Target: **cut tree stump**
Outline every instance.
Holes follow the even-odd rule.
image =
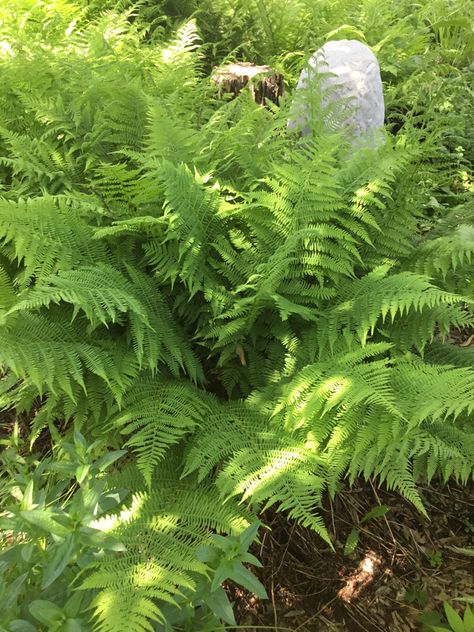
[[[278,105],[279,100],[283,93],[284,85],[283,75],[277,73],[267,65],[256,65],[246,62],[241,63],[232,63],[215,69],[212,74],[212,80],[219,86],[219,94],[230,94],[237,96],[244,87],[248,84],[251,93],[256,103],[263,105],[266,98]]]

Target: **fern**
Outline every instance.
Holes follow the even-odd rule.
[[[84,215],[89,209],[82,209],[81,205],[71,200],[67,202],[62,198],[45,197],[12,202],[4,199],[0,201],[0,239],[3,246],[3,254],[11,260],[22,264],[21,274],[18,280],[24,285],[34,278],[41,279],[60,269],[71,269],[73,265],[81,262],[90,264],[107,259],[107,251],[103,243],[92,241],[93,231],[86,221]]]
[[[332,348],[340,334],[351,343],[355,337],[364,345],[369,335],[373,335],[379,324],[386,337],[396,336],[401,343],[400,334],[405,342],[399,346],[408,349],[415,345],[422,349],[426,342],[432,339],[438,326],[446,334],[451,324],[468,325],[470,320],[458,307],[451,310],[450,305],[459,306],[463,297],[440,290],[429,282],[427,278],[410,272],[387,275],[388,265],[376,269],[368,275],[342,288],[341,295],[347,297],[346,301],[330,309],[328,315],[321,322],[326,322],[319,330],[318,339],[322,352],[327,344]],[[409,324],[405,322],[399,327],[405,316],[410,316]]]
[[[138,319],[144,327],[150,327],[145,309],[135,297],[133,285],[113,266],[104,264],[93,267],[85,266],[78,271],[72,270],[63,272],[54,277],[45,277],[40,285],[31,290],[15,305],[14,310],[35,309],[62,301],[74,306],[74,318],[81,309],[94,329],[101,323],[107,326],[108,322],[116,322],[120,320],[120,315],[128,312],[134,320]]]
[[[91,598],[94,630],[142,630],[171,625],[167,607],[189,607],[210,570],[196,555],[214,533],[239,534],[262,509],[271,506],[314,530],[330,545],[323,510],[325,494],[336,495],[341,479],[369,478],[401,493],[425,513],[418,481],[453,477],[464,483],[473,476],[473,352],[447,343],[454,328],[472,327],[472,212],[466,168],[473,145],[465,121],[470,110],[463,78],[453,88],[463,114],[439,122],[453,68],[442,66],[434,84],[440,95],[427,99],[438,51],[427,30],[423,3],[407,18],[405,6],[369,0],[351,8],[352,26],[340,27],[345,3],[280,2],[187,3],[196,16],[171,34],[171,20],[144,24],[156,9],[141,2],[134,12],[90,5],[85,10],[54,0],[30,8],[23,21],[0,10],[0,41],[11,42],[13,54],[0,58],[4,86],[0,100],[0,407],[33,412],[30,442],[34,444],[46,428],[53,439],[78,430],[104,444],[130,447],[129,461],[103,484],[132,490],[128,504],[96,525],[122,540],[126,549],[85,561],[76,583]],[[388,119],[399,126],[380,148],[355,151],[338,135],[322,129],[303,145],[287,127],[290,99],[277,108],[256,106],[246,92],[229,102],[219,101],[206,73],[222,43],[238,57],[246,50],[285,71],[291,90],[308,47],[349,32],[376,49],[387,85]],[[199,32],[205,15],[215,16],[216,48],[201,47]],[[305,34],[286,18],[290,9],[303,25],[316,25]],[[78,480],[86,470],[83,463],[66,474]],[[283,40],[293,48],[278,58]],[[41,38],[32,24],[43,24]],[[56,21],[46,22],[48,8]]]
[[[195,552],[198,547],[210,543],[211,532],[234,533],[241,531],[248,525],[248,513],[232,506],[221,505],[215,487],[192,484],[189,479],[184,483],[179,481],[173,468],[179,465],[175,455],[156,473],[151,491],[137,491],[128,507],[118,516],[99,523],[101,529],[114,533],[128,548],[123,556],[109,555],[99,562],[90,564],[88,575],[81,583],[81,589],[97,589],[98,593],[93,602],[94,612],[98,620],[96,626],[100,631],[115,630],[119,627],[137,631],[150,628],[149,621],[162,622],[164,618],[159,604],[175,604],[178,597],[195,586],[197,576],[207,573],[207,567],[196,559]],[[120,477],[128,482],[133,478],[133,469]]]
[[[119,429],[122,434],[130,437],[125,445],[134,449],[137,455],[137,465],[147,483],[151,486],[154,468],[165,456],[169,447],[181,441],[185,435],[190,433],[204,421],[212,406],[204,395],[184,382],[165,381],[158,376],[154,378],[143,376],[133,383],[122,403],[123,410],[109,420],[110,427]]]
[[[4,369],[9,368],[19,378],[30,380],[37,387],[39,394],[44,393],[46,387],[54,393],[64,392],[74,400],[73,387],[74,382],[85,390],[85,374],[89,371],[101,378],[112,391],[116,397],[120,398],[131,378],[136,373],[137,368],[128,350],[114,346],[94,337],[84,342],[84,322],[71,327],[69,314],[59,310],[52,319],[36,314],[21,314],[4,327],[1,336],[0,362]]]
[[[472,259],[474,251],[474,223],[473,204],[466,203],[455,208],[436,223],[433,230],[429,232],[428,237],[420,241],[417,251],[412,255],[410,263],[419,271],[426,275],[441,277],[444,285],[454,289],[467,286],[472,296],[472,284],[470,280],[470,273],[472,266]]]
[[[182,167],[174,168],[170,165],[164,164],[162,169],[165,191],[165,204],[163,220],[167,223],[163,242],[152,241],[146,248],[147,257],[161,279],[175,281],[177,277],[188,287],[191,297],[198,291],[203,289],[203,285],[206,274],[209,270],[207,265],[209,254],[210,236],[216,234],[218,224],[215,218],[217,210],[218,196],[211,190],[201,187],[188,170]]]

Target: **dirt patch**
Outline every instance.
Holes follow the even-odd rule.
[[[460,597],[473,594],[474,559],[458,551],[455,547],[472,547],[474,543],[474,487],[472,483],[466,487],[451,485],[421,489],[430,518],[426,519],[409,503],[393,492],[376,491],[371,484],[360,484],[349,491],[341,492],[333,504],[329,504],[325,517],[335,548],[334,552],[314,533],[287,520],[281,515],[267,512],[262,520],[272,528],[263,534],[261,542],[253,551],[265,565],[256,572],[268,591],[269,600],[259,600],[238,588],[231,591],[238,615],[239,626],[250,632],[263,625],[268,630],[283,632],[345,631],[354,632],[409,632],[422,629],[421,614],[434,610],[442,611],[442,603]],[[389,507],[387,514],[360,525],[363,516],[379,505]],[[345,555],[344,546],[350,533],[358,525],[359,540],[353,552]]]

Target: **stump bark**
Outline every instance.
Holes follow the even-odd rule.
[[[268,66],[264,65],[256,65],[246,62],[229,64],[215,69],[212,74],[212,80],[219,86],[219,94],[230,94],[237,96],[244,87],[248,84],[251,93],[256,103],[263,105],[267,99],[279,105],[279,98],[283,95],[284,85],[284,80],[282,75],[276,72]]]

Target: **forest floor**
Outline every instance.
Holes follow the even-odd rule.
[[[423,617],[432,617],[432,623],[441,621],[433,612],[443,613],[442,602],[447,601],[456,608],[456,598],[474,594],[474,559],[459,551],[474,545],[474,484],[464,487],[453,485],[424,487],[420,488],[430,519],[423,517],[415,507],[393,492],[384,492],[364,483],[339,494],[325,516],[334,545],[335,553],[313,532],[287,520],[283,515],[267,511],[264,521],[272,530],[265,532],[254,552],[264,565],[255,571],[267,590],[270,599],[260,601],[242,590],[232,590],[232,597],[236,602],[239,628],[252,632],[264,628],[278,632],[327,632],[332,631],[365,632],[409,632],[423,629]],[[360,527],[358,544],[352,554],[344,556],[344,544],[350,532],[366,513],[379,504],[390,508],[384,516],[371,520]]]
[[[239,628],[251,632],[264,629],[276,632],[410,632],[424,629],[424,621],[440,625],[444,602],[465,607],[455,599],[474,595],[474,559],[458,549],[474,547],[474,482],[462,487],[454,484],[443,485],[435,482],[419,489],[430,519],[424,517],[415,507],[396,493],[377,490],[372,484],[361,481],[350,489],[339,493],[333,503],[329,502],[324,516],[334,547],[334,552],[313,532],[290,521],[281,514],[267,511],[262,521],[269,527],[253,551],[263,564],[263,569],[253,569],[267,590],[270,599],[261,600],[235,587],[229,588],[230,595],[236,606]],[[461,346],[474,346],[474,330],[453,331],[449,342]],[[354,552],[344,555],[344,545],[351,531],[358,526],[359,540]],[[387,514],[360,525],[362,518],[376,506],[386,506]]]

